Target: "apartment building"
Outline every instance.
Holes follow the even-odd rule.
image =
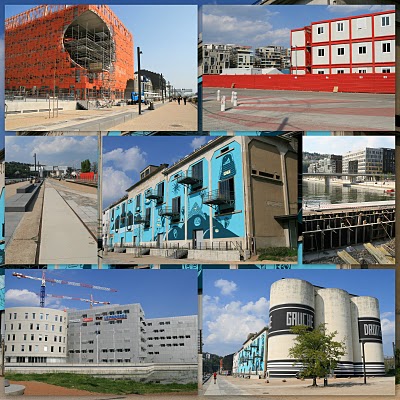
[[[5,363],[65,363],[67,359],[67,345],[66,341],[67,337],[67,312],[50,308],[28,307],[11,307],[6,309],[5,314]]]
[[[291,74],[310,74],[390,73],[395,73],[395,10],[381,12],[314,22],[309,26],[291,30]]]
[[[265,68],[276,68],[280,70],[286,69],[290,69],[290,49],[285,48],[282,46],[275,46],[271,45],[267,46],[259,47],[255,49],[255,61],[254,63],[256,67]]]

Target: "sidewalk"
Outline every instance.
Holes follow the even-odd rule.
[[[145,111],[144,114],[124,123],[114,126],[112,130],[121,131],[198,131],[198,111],[196,107],[190,103],[184,104],[182,100],[180,105],[176,102],[169,102],[159,106],[154,110]]]
[[[49,118],[47,113],[20,114],[16,115],[8,116],[5,122],[5,126],[6,130],[27,131],[81,131],[81,132],[118,130],[129,131],[198,131],[198,123],[197,108],[190,103],[185,106],[183,102],[179,106],[177,102],[155,103],[155,110],[148,110],[148,106],[143,105],[142,110],[142,115],[138,116],[138,106],[114,107],[109,109],[89,110],[60,111],[58,117],[53,118]]]
[[[77,264],[81,263],[88,264],[97,264],[97,245],[96,241],[55,189],[46,183],[45,189],[40,250],[39,263],[42,264]]]
[[[98,220],[97,201],[98,197],[97,192],[97,188],[63,181],[59,182],[55,180],[51,180],[51,184],[79,217],[89,229],[95,237],[97,237],[98,229]]]

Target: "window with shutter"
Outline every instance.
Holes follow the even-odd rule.
[[[151,212],[151,208],[146,208],[145,221],[145,227],[149,227],[150,225]]]

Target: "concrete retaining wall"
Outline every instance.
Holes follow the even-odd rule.
[[[43,100],[41,99],[37,101],[6,101],[6,114],[34,113],[41,112],[48,112],[49,106],[49,101]],[[58,110],[77,110],[76,101],[66,101],[58,100]],[[52,113],[53,106],[53,102],[54,101],[50,100],[50,107]],[[55,100],[54,106],[56,110],[57,107],[57,102]]]
[[[86,374],[98,377],[118,379],[130,379],[134,381],[147,382],[154,382],[163,384],[174,383],[174,382],[183,384],[197,381],[197,377],[198,369],[197,364],[142,364],[138,365],[126,364],[109,364],[105,365],[83,364],[60,364],[44,365],[28,363],[24,364],[6,364],[6,372],[10,372],[26,374],[35,373],[35,374],[56,373],[69,373]]]

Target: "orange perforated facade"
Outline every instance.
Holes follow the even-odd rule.
[[[5,20],[5,90],[32,95],[39,93],[60,96],[68,96],[80,99],[109,97],[108,98],[123,98],[128,79],[134,79],[133,36],[108,6],[104,5],[41,5]]]

